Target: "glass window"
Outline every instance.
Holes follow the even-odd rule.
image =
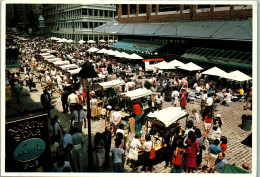
[[[135,4],[131,4],[130,7],[130,14],[136,14],[136,5]]]
[[[152,7],[152,12],[156,12],[156,4],[153,4]]]
[[[122,4],[122,15],[127,15],[128,13],[128,5],[126,4]]]
[[[184,9],[182,10],[186,10],[190,9],[190,5],[184,5]]]
[[[198,5],[198,9],[206,8],[210,8],[212,6],[210,5]]]
[[[172,11],[179,11],[180,9],[180,5],[159,5],[159,12]]]
[[[88,15],[88,10],[86,9],[82,9],[82,15]]]
[[[82,22],[83,29],[84,28],[88,28],[88,22]]]
[[[229,7],[231,5],[215,5],[215,7]]]
[[[93,22],[89,22],[89,28],[93,28]]]
[[[146,13],[146,9],[147,5],[140,4],[139,7],[139,12],[140,14],[145,13]]]

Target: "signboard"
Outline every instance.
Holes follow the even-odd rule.
[[[6,152],[6,171],[17,172],[31,172],[40,167],[47,162],[50,158],[50,153],[49,130],[49,124],[47,114],[32,117],[9,122],[6,123],[6,138],[5,142]]]

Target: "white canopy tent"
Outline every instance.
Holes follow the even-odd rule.
[[[69,40],[67,40],[66,43],[72,43],[74,41],[71,39]]]
[[[107,50],[103,48],[103,49],[100,50],[96,53],[106,53],[107,51]]]
[[[87,43],[93,44],[97,42],[93,40],[89,40],[88,39]]]
[[[61,58],[56,58],[52,59],[47,59],[45,60],[52,63],[57,61],[61,61]]]
[[[63,70],[77,69],[79,67],[75,64],[69,64],[67,65],[63,65],[59,67]]]
[[[231,80],[242,81],[240,82],[249,80],[253,79],[249,76],[245,74],[238,70],[228,73],[226,77],[224,78],[233,79]]]
[[[141,88],[137,89],[123,93],[122,92],[122,96],[124,96],[128,97],[132,100],[133,100],[143,97],[147,96],[152,94],[152,91],[145,88]]]
[[[175,59],[175,60],[172,61],[168,63],[170,65],[175,67],[179,67],[185,65],[185,64]]]
[[[107,40],[109,41],[107,42],[114,43],[114,40],[110,39],[111,40]]]
[[[45,52],[49,51],[49,49],[40,49],[41,52]]]
[[[91,52],[96,52],[100,50],[94,47],[92,47],[86,51]]]
[[[83,40],[79,40],[81,41],[77,41],[81,44],[83,44],[87,42]]]
[[[162,62],[161,62],[157,64],[155,64],[155,67],[161,70],[173,69],[177,69],[175,67],[164,61]]]
[[[47,56],[43,56],[45,61],[47,59],[52,59],[57,58],[53,55],[49,55]]]
[[[129,59],[139,59],[140,60],[144,58],[134,53],[130,55],[129,54]]]
[[[51,53],[57,53],[57,51],[55,50],[51,50],[47,52]]]
[[[203,68],[191,62],[188,63],[178,68],[185,70],[192,71],[200,70],[203,70]]]
[[[105,43],[107,42],[103,39],[102,39],[100,40],[99,41],[99,42],[104,43]]]
[[[153,67],[158,68],[168,63],[165,61],[160,62],[153,65],[155,66]]]
[[[169,107],[164,109],[163,109],[159,111],[155,111],[154,113],[149,113],[146,117],[155,118],[157,119],[165,125],[165,127],[171,126],[170,125],[186,115],[188,113],[183,110],[181,110],[181,107]]]
[[[118,80],[114,80],[110,81],[101,83],[97,83],[105,89],[108,88],[117,87],[125,84],[123,83],[125,82]]]
[[[71,75],[78,74],[82,68],[76,68],[78,69],[68,70],[68,71]]]
[[[66,43],[67,41],[67,39],[63,38],[59,40],[56,42],[62,43]]]
[[[69,63],[69,61],[59,61],[52,63],[56,66],[68,65]]]
[[[39,55],[44,56],[48,56],[52,54],[48,53],[40,53]]]
[[[210,75],[224,77],[228,75],[229,74],[224,71],[216,67],[214,67],[212,68],[207,70],[201,73],[202,74]]]

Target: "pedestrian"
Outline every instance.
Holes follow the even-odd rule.
[[[171,97],[172,95],[172,104],[175,108],[178,102],[179,94],[179,92],[178,92],[176,87],[173,87],[173,91]]]
[[[101,172],[102,170],[102,166],[105,160],[104,161],[105,157],[105,144],[102,138],[102,134],[98,132],[97,132],[95,136],[94,143],[95,152],[97,163],[98,168],[98,172]]]
[[[123,172],[123,168],[124,156],[124,150],[118,147],[121,145],[121,140],[117,139],[115,141],[115,148],[112,149],[112,151],[111,149],[113,162],[114,172]]]
[[[221,136],[221,131],[222,133],[221,127],[223,124],[222,118],[220,114],[217,114],[215,118],[214,120],[213,118],[212,131],[213,129],[212,134],[212,139],[215,140],[216,138],[220,140]]]
[[[213,122],[213,118],[211,114],[209,114],[205,116],[204,123],[203,122],[204,127],[205,141],[208,142],[208,135],[212,127]]]
[[[82,135],[79,131],[78,127],[74,127],[73,129],[72,127],[72,145],[73,143],[72,156],[73,162],[75,169],[76,172],[83,172],[82,163],[83,144],[83,139]]]
[[[181,165],[178,165],[174,164],[173,167],[172,172],[175,173],[182,173],[183,169],[184,161],[184,156],[183,158],[184,152],[183,140],[181,138],[177,138],[179,139],[176,142],[176,146],[173,152],[173,154],[174,156],[181,155],[181,159],[182,159]],[[173,157],[172,155],[171,158]]]
[[[163,96],[162,98],[161,93],[157,93],[157,96],[155,96],[154,103],[155,103],[155,107],[157,110],[161,110],[163,106]]]
[[[68,111],[68,105],[69,107],[68,102],[69,90],[68,92],[67,88],[64,88],[64,91],[62,93],[61,98],[63,110],[63,113],[67,113]]]
[[[73,88],[72,92],[68,97],[67,103],[69,104],[71,113],[72,114],[75,109],[76,105],[77,106],[79,102],[79,100],[76,94],[75,95],[75,91]]]
[[[204,120],[206,115],[211,114],[212,116],[212,110],[214,101],[212,97],[212,93],[208,93],[208,96],[206,100],[205,106],[203,110],[202,117],[203,115],[203,120]]]
[[[70,162],[66,161],[65,162],[64,156],[59,156],[58,159],[59,160],[55,163],[54,163],[53,167],[52,172],[62,172],[63,170],[63,169],[67,167],[71,169]]]
[[[110,166],[109,161],[110,163],[109,159],[109,155],[111,147],[111,142],[112,134],[110,128],[110,126],[106,126],[105,130],[102,134],[103,139],[105,147],[105,159],[104,166],[105,170],[108,166],[109,169]]]
[[[132,109],[133,112],[135,116],[135,131],[137,132],[141,132],[142,127],[142,123],[141,120],[142,116],[141,107],[138,101],[136,101]]]
[[[86,128],[86,114],[82,109],[82,105],[77,105],[76,108],[75,112],[74,110],[71,116],[71,127],[77,127],[80,133],[82,132],[83,121],[84,123],[84,128]],[[73,124],[74,121],[74,126]]]
[[[148,158],[150,157],[150,151],[154,148],[154,144],[151,140],[151,139],[150,135],[146,135],[145,137],[145,141],[143,145],[143,152],[144,150],[143,157],[143,165],[145,168],[145,172],[148,172],[148,168],[150,165],[151,169],[151,172],[153,172],[153,159]]]
[[[141,135],[143,135],[139,132],[136,132],[135,137],[131,142],[130,144],[130,148],[132,148],[129,150],[133,149],[138,150],[136,151],[141,150],[143,149],[143,145],[142,147],[140,140],[141,142]],[[133,172],[136,172],[136,168],[138,161],[138,160],[131,159],[131,157],[129,156],[132,168],[133,168]]]
[[[176,138],[174,134],[174,130],[170,130],[165,139],[165,148],[166,146],[165,151],[165,168],[167,168],[170,162],[170,166],[168,167],[172,167],[172,158],[173,152],[175,148],[175,143],[176,139],[174,138]]]
[[[210,144],[210,145],[208,149],[209,153],[209,164],[212,164],[217,159],[218,155],[218,153],[222,152],[222,149],[218,146],[220,142],[218,139],[215,139],[214,142],[214,144]]]
[[[221,152],[219,154],[218,152],[217,158],[206,170],[208,173],[210,169],[211,171],[211,173],[221,173],[222,170],[225,164],[228,164],[228,162],[225,157],[225,153]],[[213,170],[214,165],[215,167]]]
[[[47,90],[47,89],[46,87],[43,91],[43,94],[41,96],[41,103],[43,107],[44,113],[48,112],[47,113],[49,118],[51,117],[50,113],[51,103],[51,97]]]
[[[187,95],[186,88],[182,88],[181,90],[182,90],[180,94],[181,94],[180,103],[181,108],[184,110],[186,109],[187,103]]]
[[[5,92],[5,94],[6,98],[5,96],[6,106],[9,106],[10,102],[12,98],[11,84],[10,86],[9,81],[6,81]]]
[[[226,136],[222,136],[220,140],[221,142],[220,147],[222,150],[222,152],[226,153],[227,147],[227,137]]]
[[[185,150],[186,155],[185,157],[185,161],[184,161],[186,168],[186,173],[191,173],[194,171],[192,170],[196,168],[196,153],[200,151],[199,147],[199,143],[196,139],[196,133],[195,135],[194,131],[189,131],[188,135],[188,139],[186,140],[187,146],[187,148]]]
[[[71,134],[68,133],[68,130],[65,126],[62,131],[63,133],[63,142],[62,140],[63,145],[63,149],[66,149],[68,145],[68,144],[72,144],[72,138]]]
[[[205,147],[205,138],[201,133],[200,129],[197,128],[195,131],[195,132],[197,139],[195,139],[199,142],[199,146],[200,150],[198,154],[197,152],[196,161],[196,168],[200,170],[201,168],[202,158],[203,150],[207,149]]]
[[[98,113],[98,109],[97,104],[98,106],[98,100],[97,100],[95,95],[93,95],[91,101],[90,99],[91,113],[92,120],[97,120]]]
[[[119,107],[117,106],[115,109],[115,110],[112,115],[112,121],[111,119],[112,122],[113,130],[112,130],[114,134],[115,135],[116,135],[116,131],[118,127],[120,124],[122,115],[119,111]]]
[[[196,110],[197,109],[193,109],[192,112],[191,118],[193,119],[193,123],[195,124],[199,122],[199,115]]]

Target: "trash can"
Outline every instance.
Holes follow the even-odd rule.
[[[165,96],[164,100],[167,102],[171,102],[171,97],[172,91],[170,90],[166,90],[165,92]]]
[[[244,114],[243,116],[242,114],[241,120],[242,118],[242,123],[241,128],[246,131],[250,131],[252,126],[252,115],[250,115]]]

